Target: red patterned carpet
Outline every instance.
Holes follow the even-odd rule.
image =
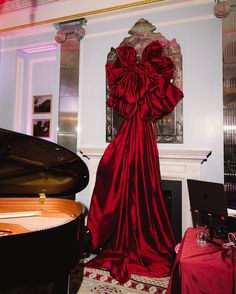
[[[78,289],[77,294],[85,294],[89,293],[100,294],[122,294],[145,293],[150,293],[165,294],[169,282],[169,278],[152,278],[136,275],[132,275],[130,280],[124,284],[121,284],[110,276],[109,272],[103,270],[87,268],[85,266],[82,270],[83,274],[82,282]],[[79,276],[79,272],[72,272],[71,279],[71,285],[70,294],[74,294],[76,287],[76,280]],[[75,286],[73,291],[73,285]],[[82,268],[84,266],[81,264]],[[81,271],[80,274],[81,277]]]

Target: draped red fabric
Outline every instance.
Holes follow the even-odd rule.
[[[158,41],[154,41],[144,49],[141,60],[137,61],[136,51],[133,47],[125,46],[117,48],[118,57],[115,62],[106,65],[106,70],[110,96],[108,100],[109,105],[117,110],[125,119],[118,133],[105,151],[98,166],[96,180],[87,221],[87,226],[91,233],[93,249],[97,248],[114,235],[114,241],[112,245],[98,254],[94,259],[88,262],[86,266],[94,268],[102,268],[110,271],[111,276],[122,283],[126,282],[132,274],[137,274],[155,277],[162,277],[170,275],[171,269],[171,251],[175,243],[162,193],[157,145],[152,131],[151,120],[156,120],[172,110],[183,96],[182,91],[172,84],[174,68],[171,59],[162,55],[162,47]]]

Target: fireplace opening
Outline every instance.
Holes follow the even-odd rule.
[[[181,181],[169,180],[162,180],[162,184],[163,194],[165,201],[167,210],[170,220],[173,232],[177,243],[181,241],[182,237],[182,183]]]

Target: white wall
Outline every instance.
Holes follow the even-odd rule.
[[[79,91],[79,119],[78,150],[87,147],[106,147],[105,136],[105,68],[106,58],[111,47],[117,47],[124,38],[128,36],[129,29],[141,18],[145,18],[157,27],[156,32],[160,31],[168,39],[176,38],[181,47],[183,58],[183,83],[184,101],[183,106],[184,144],[158,144],[158,149],[211,150],[212,154],[206,163],[202,164],[202,179],[212,181],[223,182],[223,126],[222,66],[221,37],[221,20],[214,17],[213,12],[214,1],[198,1],[184,1],[173,5],[161,6],[148,6],[127,12],[108,13],[103,16],[89,18],[85,28],[86,34],[81,44],[80,82]],[[12,110],[15,103],[15,78],[16,48],[25,45],[54,42],[55,33],[51,28],[51,32],[39,34],[36,36],[32,33],[26,37],[23,32],[22,37],[12,37],[7,41],[2,40],[0,64],[0,87],[1,91],[0,102],[0,126],[7,128],[13,126]],[[87,188],[78,195],[79,200],[89,206],[91,194]],[[85,159],[86,163],[90,165],[90,161]]]

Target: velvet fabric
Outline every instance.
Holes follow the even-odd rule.
[[[170,275],[171,269],[171,250],[174,246],[175,242],[162,193],[157,144],[153,135],[151,121],[158,119],[172,110],[183,96],[182,91],[172,84],[174,69],[171,59],[162,55],[162,47],[158,41],[154,41],[144,49],[141,60],[137,60],[137,55],[134,47],[124,46],[117,48],[117,58],[115,62],[106,65],[106,70],[110,95],[108,101],[109,106],[115,108],[125,119],[118,133],[105,151],[98,166],[96,180],[88,216],[87,225],[92,235],[92,245],[94,249],[100,247],[113,236],[113,244],[102,252],[95,258],[85,265],[94,268],[101,268],[109,270],[112,277],[122,283],[126,282],[132,274],[137,274],[155,277],[164,277]]]

